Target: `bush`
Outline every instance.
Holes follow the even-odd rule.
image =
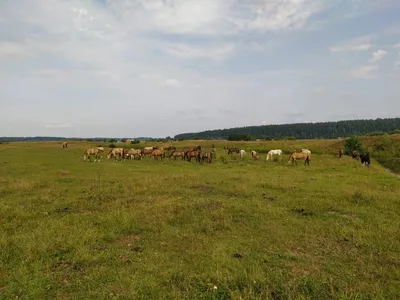
[[[139,144],[140,142],[140,140],[133,140],[132,139],[131,144]]]
[[[400,134],[400,129],[396,129],[392,131],[391,134]]]
[[[113,138],[114,139],[109,139],[108,142],[111,143],[116,143],[117,141],[117,139]]]
[[[363,152],[364,152],[364,148],[360,140],[360,137],[358,136],[353,136],[346,139],[344,149],[344,153],[347,155],[352,155],[353,151],[358,150],[356,151]]]
[[[386,134],[385,132],[378,131],[376,132],[368,133],[367,136],[382,136]]]
[[[112,143],[109,145],[109,148],[116,148],[116,145]]]

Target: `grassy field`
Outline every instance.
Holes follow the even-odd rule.
[[[338,159],[333,155],[343,142],[336,140],[314,140],[310,141],[283,141],[239,143],[216,142],[218,158],[209,166],[181,161],[131,161],[119,162],[103,160],[99,163],[82,162],[81,157],[85,148],[98,144],[73,142],[65,152],[59,143],[13,143],[0,145],[0,299],[288,299],[400,299],[400,180],[373,160],[370,170],[348,157]],[[248,155],[244,160],[227,156],[222,149],[224,145],[236,145],[263,153],[272,148],[293,149],[309,148],[313,153],[310,166],[287,166],[287,154],[283,162],[266,163],[264,153],[259,161],[252,161]],[[211,142],[197,141],[172,142],[179,147],[200,144],[209,149]]]

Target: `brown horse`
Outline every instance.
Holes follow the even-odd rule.
[[[239,148],[228,148],[228,155],[231,154],[235,153],[239,154],[240,150]]]
[[[158,157],[162,158],[160,159],[163,160],[165,156],[165,152],[162,150],[157,150],[159,149],[152,151],[152,153],[150,155],[150,159],[151,161],[154,156],[158,161]]]
[[[358,159],[360,156],[359,152],[357,151],[359,150],[354,150],[352,153],[352,158],[354,159]]]
[[[62,145],[63,149],[68,149],[68,142],[63,142]]]
[[[201,151],[202,149],[200,145],[196,145],[193,149],[193,151]]]
[[[141,153],[143,157],[146,157],[146,155],[151,155],[152,152],[158,148],[156,147],[152,146],[154,147],[146,147],[141,150]]]
[[[169,146],[164,149],[167,151],[175,151],[176,149],[176,147],[174,146]]]
[[[342,157],[344,152],[342,148],[340,148],[338,152],[338,158],[341,158]]]
[[[212,152],[206,152],[202,155],[201,159],[204,164],[204,161],[208,161],[206,162],[210,164],[212,162],[213,154]]]
[[[113,157],[114,157],[116,161],[118,156],[121,160],[125,160],[125,152],[124,148],[114,148],[110,150],[107,156],[108,160],[109,159]]]
[[[190,151],[190,150],[186,152],[185,153],[184,157],[190,162],[192,157],[193,157],[197,160],[196,161],[200,163],[201,157],[201,152],[199,151]]]
[[[181,157],[182,159],[183,160],[184,160],[185,152],[177,151],[172,152],[169,156],[169,159],[171,159],[171,157],[174,157],[174,161],[175,159],[176,161],[177,157]]]
[[[294,162],[297,166],[297,160],[299,159],[303,159],[305,161],[304,164],[305,165],[309,165],[310,155],[308,153],[300,152],[302,153],[296,152],[292,152],[294,153],[291,153],[288,160],[288,164],[291,164],[289,163]]]
[[[125,152],[125,157],[128,159],[136,158],[136,157],[140,160],[142,159],[142,155],[141,152],[143,152],[139,149],[129,149],[129,150]]]
[[[95,159],[94,163],[95,162],[97,161],[100,162],[101,154],[103,153],[104,149],[103,147],[99,147],[95,148],[92,148],[85,150],[83,157],[83,159],[85,162],[88,157],[90,162],[91,160],[91,156],[94,155]]]

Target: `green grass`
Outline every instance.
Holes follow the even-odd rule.
[[[98,144],[70,143],[68,151],[62,151],[60,143],[13,143],[0,145],[0,298],[5,299],[133,299],[379,299],[400,299],[400,181],[373,160],[370,170],[348,157],[337,159],[330,153],[335,141],[316,141],[282,141],[285,150],[307,147],[314,152],[309,166],[287,166],[287,154],[283,162],[267,163],[263,154],[260,161],[252,161],[248,155],[244,160],[226,156],[222,148],[227,142],[216,142],[218,155],[226,158],[227,164],[218,158],[210,166],[180,161],[131,161],[119,162],[103,159],[99,164],[80,161],[84,148]],[[277,142],[244,143],[247,150],[277,148]],[[208,148],[212,142],[186,141],[174,144],[180,146],[201,144]]]

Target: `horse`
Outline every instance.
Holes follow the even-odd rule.
[[[191,150],[196,151],[201,151],[202,149],[200,145],[197,145]]]
[[[150,156],[151,154],[155,149],[156,151],[156,147],[152,146],[154,147],[144,147],[141,151],[141,155],[145,157],[147,157],[145,156],[149,154]]]
[[[192,157],[194,157],[200,164],[201,157],[201,153],[200,151],[196,151],[190,150],[186,152],[185,152],[184,156],[187,160],[188,161],[190,162]]]
[[[308,154],[310,160],[311,156],[311,151],[307,149],[302,149],[302,153],[304,153]]]
[[[245,154],[246,156],[246,151],[242,149],[240,151],[240,156],[242,160],[244,157]]]
[[[114,157],[116,161],[117,159],[118,156],[121,160],[125,160],[125,156],[124,155],[125,151],[124,148],[114,148],[110,150],[107,156],[107,159]]]
[[[129,159],[130,157],[130,159],[138,157],[140,161],[142,158],[142,151],[139,149],[134,149],[132,148],[125,152],[125,157]]]
[[[97,162],[96,161],[100,162],[101,154],[102,152],[103,154],[104,148],[102,147],[98,147],[96,148],[92,148],[85,150],[85,151],[83,155],[83,159],[85,162],[88,157],[90,162],[91,160],[91,156],[94,155],[95,157],[95,161],[93,162]]]
[[[164,149],[167,151],[175,151],[176,149],[176,147],[174,146],[169,146]]]
[[[309,165],[309,163],[310,157],[308,153],[300,152],[302,153],[296,152],[292,152],[294,153],[291,153],[288,160],[288,164],[291,164],[289,163],[294,162],[297,166],[297,161],[298,159],[302,159],[305,160],[304,165]]]
[[[231,154],[235,153],[239,154],[240,150],[239,148],[228,148],[228,155]]]
[[[252,159],[257,160],[259,159],[259,156],[256,151],[252,150],[254,151],[251,151],[251,153]]]
[[[367,166],[369,168],[371,163],[370,158],[370,157],[369,153],[365,153],[367,154],[360,154],[360,160],[362,164]]]
[[[174,158],[175,161],[177,157],[181,157],[182,159],[183,160],[184,160],[185,154],[185,152],[177,151],[172,152],[169,156],[169,159],[171,159],[171,157],[175,157]]]
[[[341,158],[342,157],[344,152],[342,148],[340,148],[338,152],[338,158]]]
[[[211,163],[212,161],[213,156],[212,152],[206,152],[202,155],[201,159],[203,163],[206,159],[207,163]]]
[[[273,155],[278,155],[280,159],[281,162],[283,157],[282,154],[282,150],[278,149],[274,149],[276,150],[270,150],[267,155],[266,160],[267,161],[271,160],[272,162],[273,158]]]
[[[158,161],[158,157],[160,157],[162,162],[165,157],[165,152],[162,150],[156,149],[155,151],[154,149],[150,155],[150,159],[151,161],[154,156]]]
[[[351,153],[353,154],[351,155],[353,159],[358,159],[360,156],[359,152],[357,151],[359,150],[355,150]]]
[[[68,149],[68,142],[63,142],[62,145],[63,149]]]

